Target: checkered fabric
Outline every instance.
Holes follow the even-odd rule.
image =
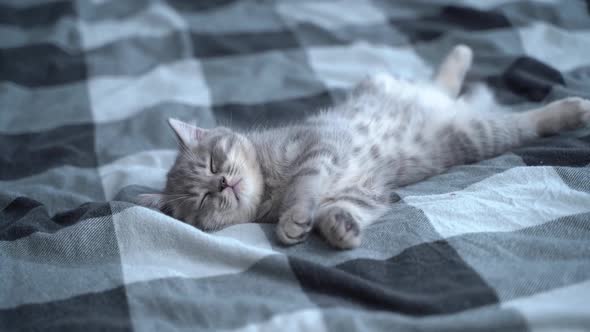
[[[449,172],[395,192],[402,198],[380,221],[367,229],[360,249],[336,252],[314,234],[306,243],[286,248],[277,244],[273,225],[243,224],[209,235],[163,214],[131,203],[137,193],[162,188],[175,154],[175,141],[165,121],[168,117],[197,121],[201,126],[230,125],[238,128],[294,122],[342,99],[343,94],[367,73],[386,70],[402,77],[425,79],[454,44],[465,43],[475,50],[475,60],[467,80],[489,82],[501,101],[516,112],[570,95],[590,97],[590,18],[588,1],[529,0],[399,1],[377,0],[297,1],[243,0],[190,1],[48,0],[1,0],[0,5],[0,331],[28,330],[243,331],[590,331],[590,132],[585,130],[554,137],[480,163],[452,168]]]

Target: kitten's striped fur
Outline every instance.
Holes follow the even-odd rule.
[[[391,203],[390,195],[393,188],[410,184],[440,173],[452,166],[474,162],[500,154],[540,136],[556,134],[560,131],[579,127],[590,120],[590,101],[577,98],[567,98],[524,113],[491,112],[499,107],[488,90],[481,86],[464,96],[458,97],[466,73],[472,62],[472,52],[467,46],[456,46],[444,60],[433,83],[414,83],[398,80],[387,74],[380,74],[362,81],[343,104],[324,111],[300,124],[278,128],[240,133],[224,128],[205,130],[175,120],[171,122],[183,145],[176,162],[168,175],[168,181],[163,196],[144,196],[172,215],[204,230],[217,229],[232,224],[251,221],[278,222],[277,231],[278,239],[285,244],[294,244],[303,241],[312,229],[317,229],[329,243],[338,248],[352,248],[361,244],[361,230],[383,214]],[[199,207],[200,199],[208,192],[207,200]],[[211,159],[218,170],[209,168]]]

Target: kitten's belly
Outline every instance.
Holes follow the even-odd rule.
[[[341,147],[342,151],[348,158],[349,164],[343,174],[343,187],[352,182],[360,183],[373,181],[387,183],[388,189],[407,185],[439,173],[445,169],[437,152],[442,147],[438,136],[444,128],[453,125],[456,110],[443,110],[433,109],[417,104],[395,109],[378,108],[366,110],[348,117],[334,114],[339,117],[339,121],[346,121],[348,130],[353,138],[352,144]]]

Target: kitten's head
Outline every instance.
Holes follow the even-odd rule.
[[[209,129],[199,128],[175,119],[169,119],[169,123],[178,138],[180,147],[178,156],[167,176],[167,182],[163,194],[143,194],[141,199],[144,204],[156,207],[176,218],[203,230],[216,230],[234,224],[253,221],[262,196],[263,180],[255,149],[251,142],[244,136],[224,127]]]

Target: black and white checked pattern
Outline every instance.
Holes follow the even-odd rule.
[[[570,95],[590,97],[590,6],[587,1],[529,0],[398,1],[378,0],[290,1],[78,0],[2,0],[0,8],[0,331],[39,330],[353,331],[470,331],[474,330],[527,331],[590,330],[590,146],[590,130],[547,139],[481,163],[453,168],[450,172],[395,192],[402,198],[381,221],[367,229],[362,247],[353,251],[336,252],[314,235],[303,245],[286,248],[276,244],[273,225],[244,224],[208,234],[131,202],[138,192],[163,187],[165,174],[175,157],[174,142],[164,119],[171,117],[197,121],[204,128],[222,124],[243,128],[292,122],[342,99],[343,93],[369,72],[387,70],[400,77],[427,78],[452,45],[465,42],[475,50],[475,64],[467,81],[484,80],[494,88],[501,101],[518,111]]]

